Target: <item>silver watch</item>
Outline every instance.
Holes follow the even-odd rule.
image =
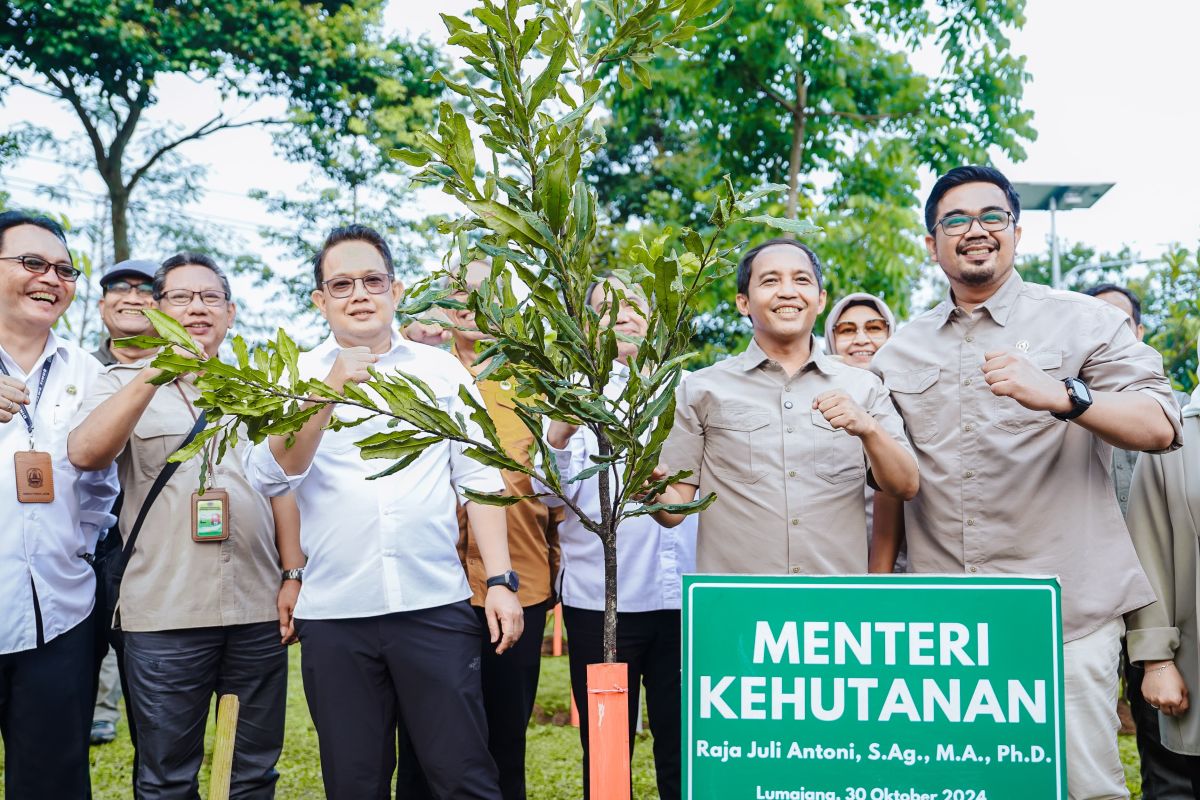
[[[290,580],[303,581],[304,567],[299,568],[287,569],[282,571],[282,580],[285,581]]]

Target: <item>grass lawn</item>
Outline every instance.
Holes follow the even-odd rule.
[[[567,659],[546,657],[543,662],[538,698],[539,711],[528,735],[527,769],[529,800],[571,800],[582,797],[580,764],[581,754],[576,728],[560,724],[539,724],[536,719],[562,721],[569,714]],[[285,745],[278,768],[281,774],[276,796],[282,800],[320,800],[324,795],[321,785],[317,739],[304,699],[299,667],[299,648],[292,647],[291,654]],[[127,800],[132,796],[130,774],[131,750],[123,718],[118,727],[118,739],[112,744],[91,748],[93,792],[95,800]],[[633,773],[634,796],[640,800],[657,798],[649,734],[640,734],[635,751]],[[1137,755],[1132,736],[1122,736],[1120,744],[1128,781],[1134,800],[1141,798]],[[200,777],[201,797],[207,797],[208,774],[212,743],[212,718],[210,713],[208,751]],[[3,769],[0,765],[0,795],[3,788]]]

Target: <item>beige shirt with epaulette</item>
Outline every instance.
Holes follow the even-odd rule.
[[[244,440],[218,464],[213,464],[207,486],[228,491],[231,536],[223,542],[194,542],[191,537],[192,514],[191,496],[199,488],[200,457],[181,463],[151,508],[142,527],[121,585],[118,614],[123,631],[155,631],[264,622],[277,620],[276,599],[281,579],[272,512],[268,500],[248,485],[241,462],[246,445]],[[178,449],[194,425],[194,417],[175,385],[160,386],[116,461],[124,498],[118,525],[123,541],[127,538],[148,493],[171,453]],[[138,375],[145,362],[111,366],[83,405],[76,423]],[[186,381],[178,383],[193,402],[199,392]]]
[[[1141,392],[1161,404],[1177,433],[1171,450],[1181,445],[1181,414],[1164,373],[1161,355],[1135,338],[1126,316],[1112,306],[1084,295],[1024,282],[1015,271],[992,297],[969,313],[959,309],[950,297],[904,326],[878,351],[870,367],[884,379],[911,435],[921,474],[920,493],[904,507],[910,571],[928,573],[1058,575],[1061,584],[1065,641],[1081,638],[1117,616],[1150,603],[1155,597],[1138,562],[1115,495],[1110,471],[1112,447],[1078,424],[1057,420],[1049,412],[1028,410],[1010,398],[993,395],[981,372],[985,353],[1007,349],[1023,352],[1053,378],[1080,377],[1094,392]]]
[[[691,470],[693,475],[684,482],[699,486],[699,496],[716,493],[716,501],[700,514],[697,543],[697,568],[700,572],[754,574],[854,574],[868,571],[863,494],[869,470],[861,440],[833,426],[812,405],[816,395],[839,388],[869,412],[891,438],[910,450],[901,421],[879,379],[869,371],[846,365],[814,349],[807,363],[791,377],[752,340],[743,353],[684,376],[676,392],[675,421],[659,460],[668,471]]]

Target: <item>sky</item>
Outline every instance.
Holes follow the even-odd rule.
[[[1000,159],[996,164],[1015,182],[1112,182],[1117,185],[1091,208],[1058,214],[1059,241],[1084,243],[1106,252],[1129,245],[1142,256],[1156,255],[1168,244],[1200,245],[1200,205],[1190,191],[1200,184],[1200,103],[1196,102],[1200,73],[1200,52],[1193,40],[1200,27],[1200,2],[1193,0],[1027,0],[1025,27],[1013,34],[1013,51],[1027,56],[1032,80],[1026,87],[1024,101],[1033,112],[1038,139],[1026,145],[1028,159],[1016,164]],[[309,179],[308,169],[277,157],[265,130],[244,129],[216,135],[180,149],[189,160],[209,165],[208,195],[194,213],[242,235],[252,249],[265,250],[256,233],[258,225],[295,224],[275,218],[245,194],[254,187],[282,191],[297,189]],[[427,35],[441,43],[446,37],[438,12],[464,14],[471,0],[391,0],[385,20],[392,31]],[[153,116],[193,127],[211,116],[219,106],[216,92],[184,79],[164,82]],[[28,120],[73,134],[77,124],[70,115],[44,98],[14,89],[0,108],[0,127]],[[33,182],[58,180],[59,168],[43,159],[28,159],[0,174],[0,183],[19,202],[31,202]],[[1021,253],[1045,252],[1048,248],[1049,214],[1034,211],[1024,214]],[[84,174],[71,189],[73,203],[59,209],[77,218],[95,213],[99,180]],[[451,210],[439,194],[422,198],[422,206]],[[279,110],[267,103],[245,110],[245,119]],[[922,192],[926,192],[936,176],[927,174]]]

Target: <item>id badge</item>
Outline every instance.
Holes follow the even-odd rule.
[[[28,450],[14,453],[17,500],[22,503],[51,503],[54,499],[54,481],[51,457],[47,452]]]
[[[221,489],[209,488],[202,494],[192,492],[192,539],[196,542],[219,542],[229,539],[231,526],[228,493]]]

